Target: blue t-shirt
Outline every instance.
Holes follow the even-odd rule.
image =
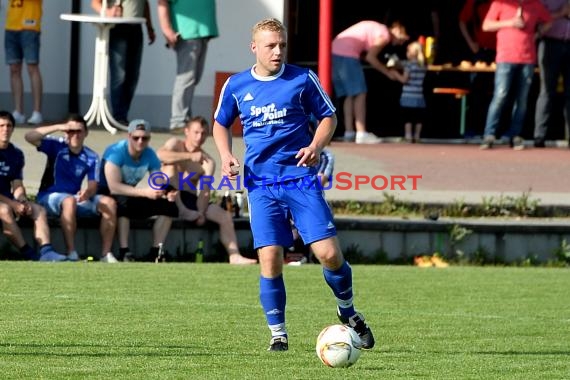
[[[15,147],[11,142],[6,149],[0,149],[0,193],[8,198],[13,199],[11,182],[15,180],[23,180],[23,168],[25,164],[24,154],[20,149]]]
[[[311,113],[318,120],[332,116],[336,110],[331,100],[322,87],[315,73],[308,69],[284,63],[279,73],[270,77],[261,77],[255,73],[253,68],[233,75],[227,80],[222,89],[219,102],[214,116],[215,120],[222,125],[229,128],[232,124],[235,118],[239,116],[243,126],[245,149],[244,175],[248,184],[250,179],[257,185],[273,183],[295,178],[316,174],[315,167],[297,167],[298,159],[294,158],[300,149],[309,145],[313,137],[309,127]]]
[[[128,151],[128,142],[126,138],[107,147],[103,155],[103,165],[101,165],[101,178],[100,187],[108,187],[104,172],[104,166],[107,161],[112,163],[120,168],[123,183],[130,185],[134,187],[140,182],[148,172],[154,172],[160,170],[161,166],[161,162],[153,149],[148,146],[144,149],[138,161],[133,160]]]
[[[100,162],[98,154],[88,147],[84,146],[78,154],[73,153],[69,148],[68,144],[61,138],[50,136],[45,136],[37,148],[37,150],[46,154],[47,158],[46,167],[43,174],[38,193],[38,197],[54,192],[63,193],[75,194],[80,191],[84,178],[87,177],[88,182],[93,180],[99,183],[99,178]]]

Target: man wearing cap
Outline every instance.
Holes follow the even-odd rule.
[[[83,143],[89,132],[86,123],[83,117],[79,115],[70,115],[65,123],[39,127],[27,132],[25,136],[26,141],[35,146],[39,152],[46,154],[47,158],[46,165],[37,196],[37,202],[46,209],[49,216],[59,217],[70,261],[76,261],[80,259],[75,247],[75,236],[77,229],[77,218],[88,217],[101,217],[100,230],[102,249],[100,261],[112,263],[117,261],[112,252],[112,247],[116,226],[116,204],[113,198],[103,195],[96,195],[99,179],[100,163],[99,155]],[[87,186],[82,188],[83,181],[87,177]],[[62,132],[64,136],[54,136],[58,132]]]
[[[178,210],[173,199],[166,199],[166,191],[148,187],[140,188],[136,187],[146,174],[159,171],[161,167],[161,163],[155,152],[149,145],[151,134],[150,124],[144,120],[138,119],[130,122],[128,128],[128,137],[107,147],[104,153],[101,168],[101,182],[99,188],[99,193],[112,195],[117,203],[118,231],[120,254],[124,261],[131,261],[135,258],[128,247],[129,239],[130,219],[144,219],[157,215],[153,229],[153,244],[148,258],[155,259],[159,254],[159,245],[164,242],[171,226],[172,218],[178,217]]]

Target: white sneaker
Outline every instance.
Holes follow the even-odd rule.
[[[27,121],[28,124],[35,124],[35,125],[43,123],[43,118],[40,112],[34,111],[32,115]]]
[[[117,263],[119,262],[112,253],[113,252],[109,252],[103,256],[100,260],[101,262],[110,263]]]
[[[358,144],[374,144],[382,142],[382,139],[378,137],[372,133],[368,132],[357,132],[356,135],[355,142]]]
[[[13,118],[14,117],[16,125],[17,124],[24,124],[25,122],[25,115],[21,113],[16,110],[15,109],[12,113]]]

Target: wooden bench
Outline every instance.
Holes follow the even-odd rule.
[[[460,121],[460,132],[461,136],[464,136],[466,127],[466,114],[467,106],[466,97],[469,93],[469,90],[461,88],[441,87],[437,87],[433,89],[433,94],[447,94],[454,95],[456,98],[461,100]]]

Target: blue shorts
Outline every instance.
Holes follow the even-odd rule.
[[[40,32],[23,30],[25,31],[15,31],[5,30],[5,50],[6,62],[8,65],[21,63],[24,59],[27,64],[39,64],[40,38]]]
[[[46,209],[48,216],[52,216],[59,217],[61,214],[61,204],[66,197],[74,197],[75,195],[67,193],[48,193],[38,198],[37,202]],[[76,217],[95,217],[100,215],[97,210],[97,206],[99,203],[102,195],[96,195],[89,200],[78,203],[77,206]]]
[[[280,184],[267,185],[249,188],[248,193],[250,220],[255,249],[267,246],[279,246],[288,247],[294,244],[291,228],[291,216],[294,221],[296,227],[305,244],[308,244],[331,237],[337,234],[332,215],[323,194],[323,190],[316,185],[316,176],[311,176],[285,182]]]
[[[335,95],[336,97],[353,96],[367,92],[367,87],[363,69],[359,60],[355,58],[333,55],[332,58],[332,78]]]

